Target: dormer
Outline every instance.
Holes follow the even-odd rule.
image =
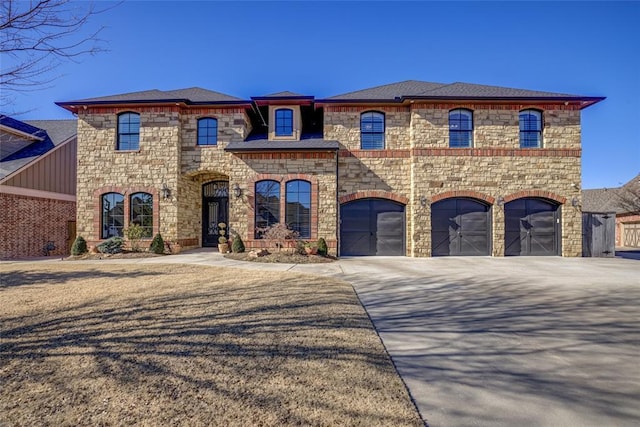
[[[262,120],[266,119],[268,128],[267,137],[268,141],[300,141],[303,130],[303,122],[301,108],[312,105],[314,97],[302,95],[287,91],[253,98],[252,99],[260,112],[266,110],[268,117],[262,117]]]

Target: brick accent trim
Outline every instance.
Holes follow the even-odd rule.
[[[130,217],[130,196],[135,193],[142,192],[151,194],[153,198],[153,227],[152,236],[155,236],[159,231],[160,214],[159,209],[159,198],[160,200],[159,190],[154,187],[146,186],[136,186],[128,187],[111,185],[98,188],[93,191],[94,208],[93,209],[93,237],[90,239],[98,241],[105,240],[101,238],[101,196],[106,193],[121,193],[124,197],[124,220],[127,225]]]
[[[334,159],[334,152],[239,152],[233,154],[241,159],[262,160],[277,160],[300,159]]]
[[[302,180],[310,182],[311,186],[311,210],[310,239],[318,239],[318,212],[319,186],[318,179],[313,175],[301,173],[289,174],[273,174],[261,173],[255,175],[248,183],[250,191],[247,196],[248,202],[247,221],[248,227],[245,242],[253,241],[266,242],[264,246],[252,246],[255,247],[273,247],[273,242],[260,239],[255,239],[255,185],[258,181],[269,180],[280,182],[280,223],[284,222],[286,211],[286,182],[293,180]]]
[[[469,190],[459,190],[455,191],[449,191],[438,194],[431,197],[431,204],[442,200],[451,198],[464,197],[476,199],[481,200],[489,204],[493,205],[495,202],[495,198],[489,195],[475,191]]]
[[[410,200],[406,197],[389,192],[380,190],[368,190],[364,191],[360,191],[353,193],[341,196],[338,198],[339,204],[343,204],[360,199],[371,198],[375,198],[386,199],[394,201],[405,205],[409,204]]]
[[[412,104],[412,110],[417,109],[438,109],[449,110],[459,108],[465,108],[473,110],[504,110],[519,111],[525,109],[537,109],[545,111],[556,111],[560,110],[579,111],[581,108],[580,104],[572,103],[565,105],[562,103],[552,103],[522,104],[499,103],[494,102],[490,103],[441,103],[435,102],[429,103],[421,101]]]
[[[522,198],[530,197],[539,198],[543,198],[555,201],[561,204],[565,204],[567,199],[563,197],[548,191],[540,190],[524,190],[514,193],[513,193],[504,197],[504,202],[507,203],[514,200]]]
[[[325,104],[324,109],[325,112],[343,113],[358,113],[370,111],[380,111],[386,113],[394,113],[409,112],[411,107],[407,106],[394,106],[376,105],[374,108],[372,105],[354,106],[340,106]],[[346,104],[350,101],[345,101]]]
[[[339,151],[339,157],[371,158],[409,158],[411,155],[411,151],[407,149],[399,149],[393,150],[389,149],[379,150],[349,150],[343,149]]]
[[[415,148],[410,150],[412,156],[430,156],[434,157],[439,156],[452,156],[461,157],[465,156],[488,157],[577,157],[581,157],[581,149],[559,149],[541,148],[537,149],[517,148],[452,148]]]

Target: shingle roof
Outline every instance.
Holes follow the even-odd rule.
[[[6,120],[7,116],[2,116],[0,118],[3,125],[10,123],[14,129],[18,129],[24,132],[26,130],[35,135],[40,136],[40,139],[33,141],[19,150],[8,155],[0,161],[0,179],[4,178],[34,161],[44,154],[76,135],[77,131],[77,120],[36,120],[23,122],[14,119]],[[7,138],[4,132],[2,138]]]
[[[457,82],[448,84],[410,80],[347,93],[326,98],[327,101],[384,100],[397,100],[405,98],[454,98],[470,99],[477,98],[509,98],[520,99],[524,98],[549,99],[579,99],[588,98],[583,96],[549,92],[519,89]]]
[[[194,103],[211,103],[237,101],[242,103],[242,99],[222,93],[208,90],[197,87],[192,88],[164,91],[155,89],[151,90],[120,94],[108,96],[83,99],[74,101],[58,102],[59,105],[101,103],[120,102],[143,102],[166,101],[188,101]]]
[[[281,91],[283,92],[279,92],[265,95],[261,96],[262,98],[273,97],[305,97],[308,95],[305,95],[288,91]]]
[[[614,212],[618,214],[640,211],[640,174],[639,174],[620,187],[611,188],[589,189],[582,191],[582,210],[585,212]]]
[[[311,139],[305,139],[298,141],[270,141],[266,139],[262,139],[249,141],[235,142],[231,142],[225,147],[225,151],[232,152],[248,152],[252,151],[257,152],[288,151],[336,151],[339,147],[338,141],[325,140],[321,138],[313,138]]]

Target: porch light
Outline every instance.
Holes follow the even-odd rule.
[[[163,183],[162,185],[161,192],[162,198],[165,199],[165,200],[170,198],[171,196],[171,191],[169,187],[168,187],[166,183]]]
[[[575,197],[573,197],[571,201],[571,205],[574,207],[578,207],[579,205],[579,200]]]
[[[420,204],[422,207],[426,207],[427,203],[427,198],[425,196],[421,196],[420,199]]]
[[[505,201],[503,196],[498,196],[497,201],[497,205],[499,206],[503,206]]]
[[[237,183],[236,183],[233,188],[234,197],[239,198],[242,196],[242,190]]]

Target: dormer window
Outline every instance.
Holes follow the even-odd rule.
[[[284,136],[293,136],[293,110],[286,108],[282,108],[275,111],[275,137]]]

